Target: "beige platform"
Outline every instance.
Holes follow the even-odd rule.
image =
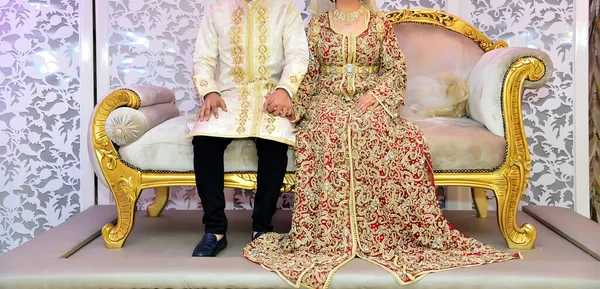
[[[216,258],[195,258],[189,257],[193,248],[201,236],[201,211],[166,211],[161,218],[147,218],[144,212],[138,212],[137,223],[123,249],[106,250],[98,231],[104,223],[117,219],[115,208],[110,206],[95,206],[31,241],[0,257],[0,288],[220,288],[291,288],[275,274],[245,260],[241,255],[241,248],[250,238],[250,211],[228,211],[230,221],[229,246]],[[589,222],[570,210],[554,208],[532,207],[525,210],[538,218],[547,218],[547,227],[525,212],[519,212],[518,220],[533,224],[539,230],[535,250],[522,252],[525,259],[470,268],[466,268],[430,274],[420,281],[405,288],[600,288],[600,262],[590,255],[600,253],[592,240],[600,240],[600,225]],[[337,272],[332,283],[332,288],[401,288],[388,273],[372,264],[356,259]],[[445,214],[452,224],[464,233],[496,247],[505,249],[505,243],[496,224],[496,217],[492,214],[486,219],[476,219],[471,211],[450,211]],[[285,232],[289,227],[291,211],[278,211],[275,222],[276,230]],[[553,231],[549,227],[578,243],[583,250]]]

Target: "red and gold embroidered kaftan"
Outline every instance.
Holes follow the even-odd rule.
[[[294,101],[295,114],[303,118],[297,133],[296,160],[297,189],[291,231],[286,234],[268,233],[247,245],[243,252],[245,258],[277,273],[293,287],[327,288],[335,271],[356,256],[380,266],[392,274],[400,284],[409,284],[432,272],[514,259],[521,255],[505,253],[466,236],[451,226],[443,216],[437,200],[429,149],[421,132],[414,124],[398,116],[399,106],[403,104],[403,93],[406,87],[406,65],[391,25],[382,13],[369,12],[364,30],[355,35],[345,35],[332,29],[330,13],[322,14],[312,19],[308,29],[310,60],[308,72]],[[356,109],[356,100],[366,93],[372,93],[381,104],[362,115]]]

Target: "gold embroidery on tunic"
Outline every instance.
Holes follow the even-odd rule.
[[[244,71],[243,67],[244,63],[244,48],[242,44],[242,26],[244,10],[239,6],[232,14],[232,19],[231,21],[233,25],[230,31],[230,43],[232,46],[232,52],[233,66],[231,70],[234,84],[240,84],[240,88],[238,92],[238,95],[240,103],[240,112],[237,116],[236,122],[239,127],[235,130],[242,135],[246,130],[246,123],[248,119],[248,114],[250,105],[249,98],[250,94],[247,87],[243,85],[244,81]]]
[[[275,122],[276,118],[272,115],[268,115],[267,117],[267,121],[265,127],[268,133],[272,133],[274,132],[276,128],[276,124]]]
[[[275,119],[276,121],[276,117],[270,114],[268,114],[266,118],[266,123],[265,127],[268,133],[273,133],[277,127],[276,124]],[[275,90],[276,86],[275,84],[269,81],[269,82],[265,84],[265,90],[267,91],[271,91]]]
[[[300,83],[300,78],[294,75],[295,76],[291,76],[290,79],[290,81],[293,85],[298,86]]]
[[[268,68],[269,52],[268,45],[267,47],[270,32],[268,25],[268,11],[263,7],[259,7],[257,13],[258,17],[257,21],[258,29],[258,38],[259,42],[258,49],[258,80],[264,84],[266,90],[270,92],[274,89],[274,85],[271,85],[269,78],[270,73]],[[268,115],[266,120],[265,127],[268,133],[273,133],[276,129],[275,117],[271,115]],[[261,111],[259,111],[261,107],[257,101],[257,115],[262,115]],[[258,117],[257,122],[261,120]]]
[[[230,43],[232,46],[232,52],[233,66],[231,70],[232,75],[234,83],[240,84],[243,82],[244,74],[243,63],[244,65],[244,48],[242,44],[242,28],[241,26],[243,18],[243,9],[239,6],[232,14],[232,25],[230,32]]]
[[[197,76],[196,78],[195,76],[194,79],[196,83],[196,85],[200,88],[206,88],[208,85],[208,81],[204,80],[198,80]]]
[[[197,95],[198,95],[201,97],[202,97],[208,85],[208,81],[204,80],[201,80],[196,76],[191,77],[193,78],[194,85]]]
[[[246,130],[246,123],[248,119],[248,115],[250,104],[249,98],[250,94],[248,87],[245,85],[240,87],[238,96],[240,101],[240,113],[238,114],[238,118],[236,121],[238,124],[238,128],[235,130],[240,134],[244,133]]]
[[[258,27],[259,37],[258,35],[259,43],[258,49],[259,55],[258,54],[259,65],[258,69],[259,75],[259,80],[268,81],[269,74],[269,70],[267,65],[269,56],[269,51],[267,45],[269,37],[269,28],[267,24],[268,18],[268,12],[263,6],[258,9]]]

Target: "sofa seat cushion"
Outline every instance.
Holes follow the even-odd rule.
[[[429,145],[434,169],[437,172],[450,172],[467,170],[472,171],[484,171],[494,169],[503,164],[506,150],[506,144],[505,139],[490,132],[481,124],[469,118],[457,118],[436,117],[412,120],[422,131]]]
[[[185,137],[189,133],[188,122],[194,122],[194,116],[182,116],[170,119],[148,131],[139,139],[131,144],[120,148],[119,151],[122,159],[127,163],[139,169],[146,171],[160,171],[189,172],[193,171],[193,152],[192,137]],[[226,148],[224,159],[224,167],[226,172],[256,172],[258,159],[254,142],[250,139],[236,139]],[[288,164],[287,169],[290,173],[294,171],[293,149],[291,146],[288,155]]]
[[[486,169],[495,168],[503,162],[505,149],[504,139],[493,134],[486,130],[484,126],[468,118],[443,118],[439,117],[413,120],[422,130],[429,144],[435,171]],[[193,116],[181,116],[166,121],[145,133],[141,138],[129,145],[121,147],[119,151],[122,158],[126,163],[144,171],[160,171],[189,172],[193,171],[193,152],[192,139],[184,137],[188,132],[187,122],[193,121]],[[227,148],[224,159],[226,172],[257,172],[257,159],[255,146],[251,139],[236,139]],[[288,153],[288,172],[294,172],[293,150],[290,146]]]

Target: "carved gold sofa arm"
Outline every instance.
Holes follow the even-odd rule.
[[[483,186],[473,187],[492,189],[497,197],[497,212],[500,229],[510,248],[527,249],[533,248],[536,237],[536,229],[528,223],[518,227],[516,220],[516,216],[521,197],[524,193],[530,177],[531,160],[522,115],[522,101],[524,88],[538,88],[547,82],[551,75],[552,69],[552,63],[548,55],[538,50],[523,48],[504,48],[487,52],[475,66],[469,79],[472,87],[469,103],[471,118],[485,125],[492,133],[504,137],[506,141],[506,152],[504,164],[489,176],[492,181]],[[483,189],[474,190],[473,196],[475,201],[484,197]]]
[[[120,248],[127,237],[133,224],[133,216],[137,199],[142,189],[142,173],[126,165],[120,158],[116,147],[107,134],[106,127],[107,122],[112,112],[121,107],[125,107],[138,110],[141,106],[148,107],[173,102],[175,98],[173,92],[166,88],[153,86],[136,86],[115,91],[108,95],[96,106],[90,126],[88,138],[88,144],[90,158],[99,181],[110,189],[116,200],[119,218],[116,225],[108,224],[103,227],[102,232],[107,248]]]

